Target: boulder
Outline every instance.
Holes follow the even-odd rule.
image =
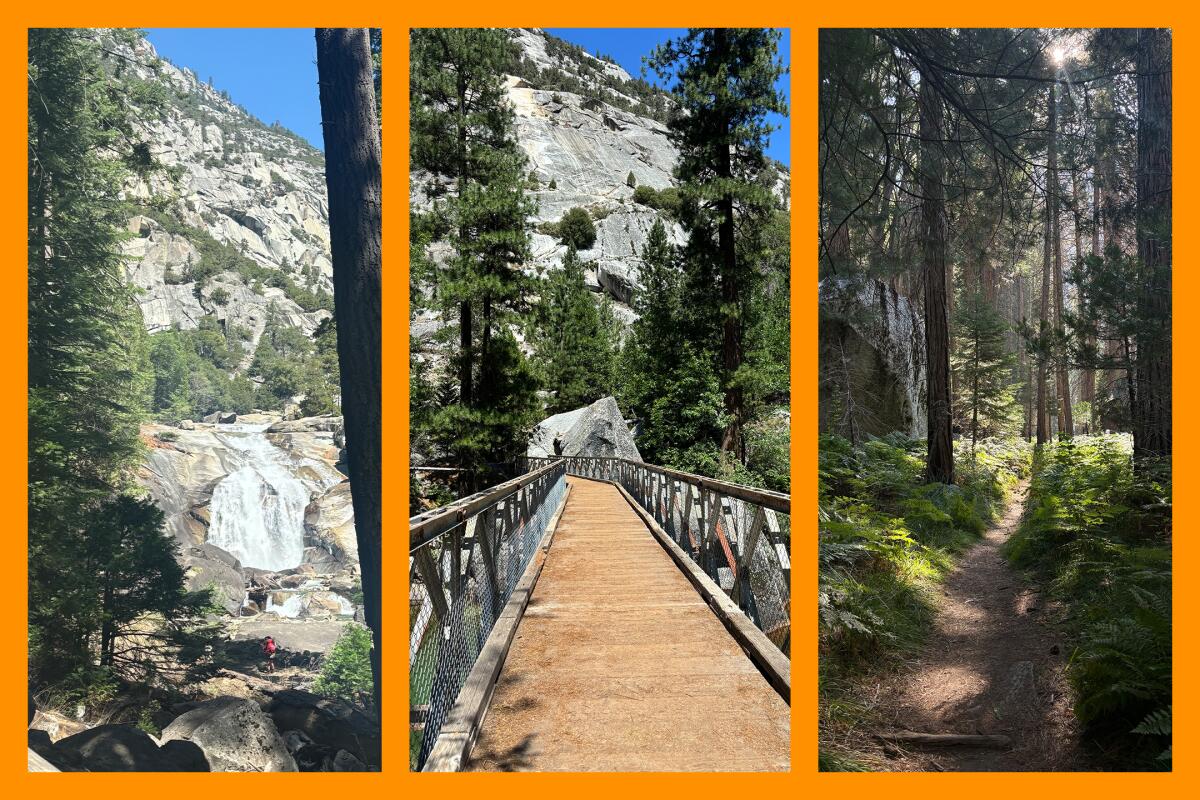
[[[190,419],[184,419],[179,422],[177,427],[182,430],[195,430],[195,422]]]
[[[291,433],[314,432],[326,432],[335,433],[342,428],[343,422],[340,416],[319,416],[315,417],[307,417],[291,420],[283,420],[272,425],[267,429],[267,433]]]
[[[364,772],[369,770],[363,762],[346,750],[338,750],[334,757],[330,761],[328,771],[339,772]]]
[[[239,614],[245,597],[245,581],[240,564],[236,558],[217,546],[206,543],[181,549],[180,561],[185,571],[189,591],[199,591],[211,586],[215,587],[217,600],[228,613],[235,616]]]
[[[110,724],[95,727],[62,740],[53,745],[53,754],[87,771],[96,772],[144,772],[208,771],[209,762],[197,746],[183,743],[170,747],[159,747],[151,736],[133,725],[125,724]],[[52,756],[44,756],[53,763]]]
[[[529,456],[552,457],[556,455],[573,456],[614,457],[640,461],[641,457],[630,431],[614,398],[607,396],[588,406],[548,418],[535,428],[527,450]]]
[[[175,719],[161,734],[164,741],[184,740],[197,745],[206,755],[213,772],[297,772],[296,764],[273,722],[253,700],[228,697],[220,697],[209,701]]]
[[[367,715],[345,704],[299,690],[284,690],[276,693],[267,709],[279,729],[299,731],[316,744],[344,751],[366,765],[379,765],[381,754],[380,732],[378,723]]]
[[[232,424],[237,422],[238,418],[237,414],[232,412],[225,412],[220,414],[217,421],[221,424]]]

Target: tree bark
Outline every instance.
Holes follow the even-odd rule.
[[[1135,456],[1169,456],[1172,451],[1171,277],[1172,255],[1172,121],[1171,32],[1163,29],[1141,29],[1138,35],[1137,238],[1139,259],[1144,273],[1138,298],[1137,375],[1139,406],[1135,414]]]
[[[1060,183],[1057,162],[1057,87],[1051,84],[1049,109],[1050,135],[1048,169],[1050,214],[1054,261],[1054,327],[1056,336],[1061,338],[1064,333],[1064,284],[1062,266],[1062,249],[1059,206]],[[1065,353],[1058,353],[1055,358],[1056,374],[1058,425],[1059,435],[1070,438],[1073,432],[1073,425],[1068,367]]]
[[[743,361],[743,349],[740,304],[740,285],[735,244],[734,205],[732,193],[726,192],[717,200],[720,219],[718,227],[718,245],[721,267],[722,323],[722,356],[725,409],[730,419],[722,438],[722,451],[732,453],[743,465],[746,460],[743,426],[745,420],[744,393],[735,376]],[[732,159],[727,139],[719,149],[718,174],[723,181],[733,180]],[[718,29],[719,47],[725,47],[723,29]],[[732,121],[723,126],[728,136],[732,137]]]
[[[368,28],[346,29],[316,29],[317,60],[323,132],[326,149],[326,174],[343,417],[366,620],[373,633],[372,666],[376,709],[381,711],[381,538],[382,506],[381,483],[381,238],[381,156]]]
[[[919,96],[919,131],[922,147],[920,186],[922,197],[922,246],[923,252],[927,370],[927,478],[928,482],[953,483],[954,474],[951,415],[946,249],[946,228],[944,190],[941,181],[944,165],[941,100],[927,75],[922,74]]]

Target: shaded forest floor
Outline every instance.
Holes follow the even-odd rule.
[[[864,686],[860,702],[873,713],[860,744],[876,768],[889,771],[1067,771],[1087,768],[1064,671],[1067,652],[1055,627],[1062,610],[1012,568],[1001,553],[1002,544],[1018,529],[1024,509],[1027,483],[1021,483],[1001,519],[987,530],[982,540],[965,552],[942,586],[943,593],[930,634],[915,659],[871,685]],[[1007,746],[941,746],[901,744],[879,737],[902,731],[941,734],[979,734],[1008,736]]]

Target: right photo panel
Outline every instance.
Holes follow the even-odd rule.
[[[415,771],[658,772],[787,771],[790,767],[790,172],[788,31],[772,28],[585,29],[428,28],[411,30],[410,494],[410,768]]]
[[[818,156],[819,160],[819,768],[823,771],[1170,771],[1172,767],[1172,32],[1164,29],[826,29],[819,32]]]

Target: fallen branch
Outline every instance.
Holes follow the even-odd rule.
[[[1001,735],[936,734],[905,731],[897,732],[876,734],[876,738],[900,744],[934,746],[967,746],[1004,748],[1010,746],[1009,736]]]

